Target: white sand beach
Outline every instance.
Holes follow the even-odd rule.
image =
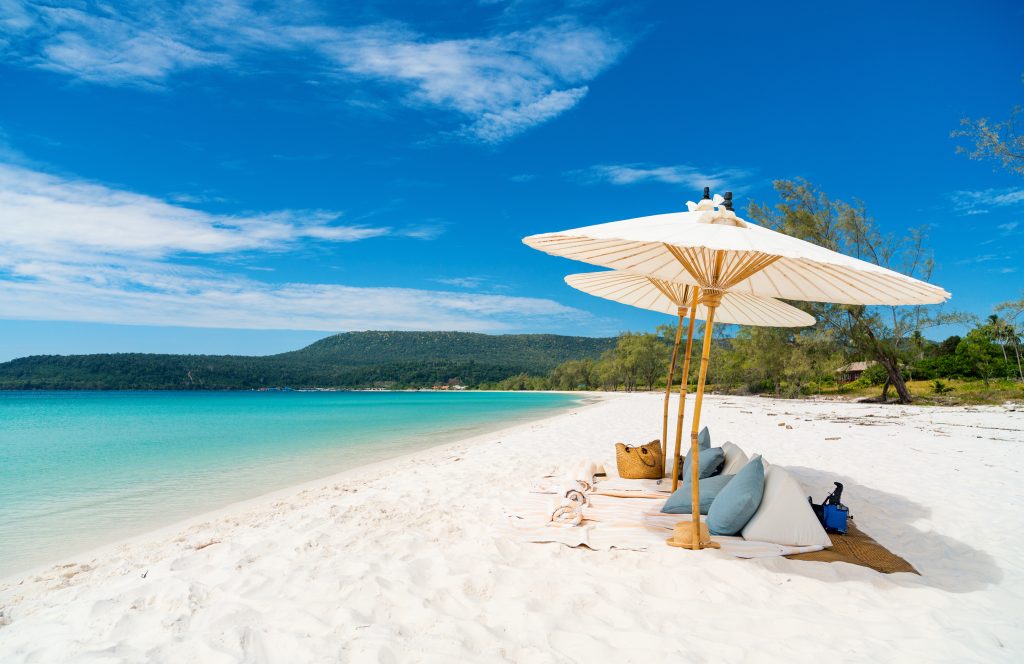
[[[839,480],[847,485],[844,500],[861,529],[913,564],[922,575],[885,575],[854,565],[771,559],[741,560],[717,551],[693,552],[667,547],[645,551],[594,551],[518,541],[502,529],[504,505],[544,475],[586,457],[610,458],[615,440],[641,442],[660,435],[661,397],[649,394],[618,394],[560,415],[359,469],[232,507],[0,583],[0,658],[1,662],[451,662],[886,661],[1020,661],[1024,652],[1024,549],[1020,545],[1024,516],[1024,410],[1019,407],[933,408],[708,396],[703,413],[716,445],[728,440],[791,469],[817,501]]]

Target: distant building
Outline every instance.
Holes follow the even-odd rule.
[[[841,367],[835,370],[837,381],[840,385],[857,380],[865,370],[878,363],[874,361],[862,361],[860,362],[854,362]]]
[[[468,388],[464,385],[462,385],[459,379],[451,379],[445,384],[434,384],[431,389],[436,390],[448,391],[453,390],[464,390]]]

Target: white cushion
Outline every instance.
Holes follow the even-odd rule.
[[[780,466],[771,465],[766,470],[764,491],[761,503],[758,509],[742,531],[742,537],[747,540],[767,542],[790,546],[831,546],[831,541],[815,515],[800,484],[793,476]]]
[[[726,441],[722,446],[725,456],[725,462],[720,474],[735,474],[745,466],[749,459],[745,452],[736,445]]]

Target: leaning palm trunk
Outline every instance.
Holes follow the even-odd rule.
[[[890,384],[896,390],[900,403],[905,404],[911,403],[912,397],[899,369],[897,360],[883,353],[878,356],[880,362],[886,370],[887,374],[887,385]],[[886,390],[883,388],[883,402],[886,397]]]

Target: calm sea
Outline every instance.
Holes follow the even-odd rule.
[[[577,396],[530,393],[339,392],[0,392],[0,577],[172,523],[184,518],[290,485],[536,417],[579,403]]]

